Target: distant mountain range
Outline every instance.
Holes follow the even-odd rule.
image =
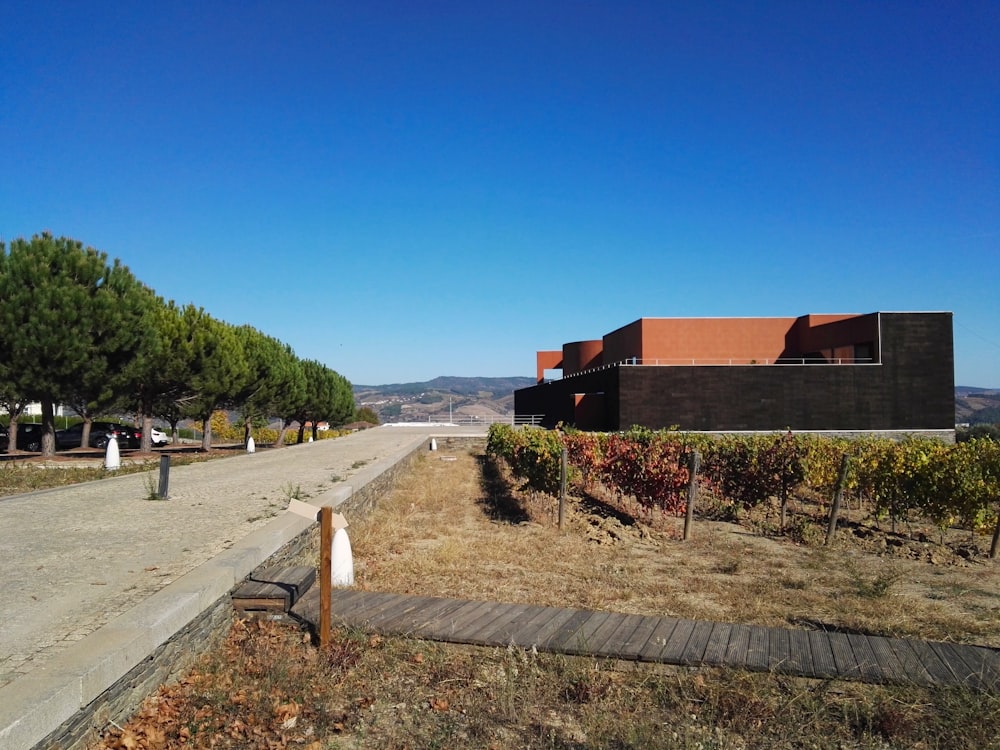
[[[955,390],[956,424],[964,423],[973,424],[985,423],[990,424],[1000,424],[1000,389],[983,388],[967,386],[957,386]]]
[[[507,415],[513,413],[513,394],[515,390],[533,385],[537,382],[531,377],[456,377],[442,376],[429,381],[380,385],[354,385],[355,399],[359,405],[372,407],[384,422],[411,421],[427,421],[436,417],[441,418],[467,416]],[[956,423],[1000,423],[1000,389],[968,386],[956,386],[955,391]]]
[[[481,417],[514,414],[514,390],[534,385],[536,381],[531,377],[460,377],[442,376],[423,382],[377,385],[354,385],[355,399],[359,406],[368,406],[377,412],[382,422],[431,421],[473,416]]]

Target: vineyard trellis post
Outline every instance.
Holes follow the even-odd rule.
[[[698,451],[694,449],[689,455],[689,476],[687,492],[687,501],[683,537],[685,541],[689,539],[692,524],[697,491],[697,475],[700,464],[700,455]]]
[[[849,465],[849,454],[844,454],[842,458],[831,509],[827,533],[825,543],[828,547],[832,542],[835,534],[845,484]]]
[[[998,547],[1000,547],[1000,501],[997,504],[997,521],[992,540],[989,556],[990,559],[995,559],[998,554]]]
[[[560,496],[558,510],[558,528],[562,531],[564,524],[565,502],[567,487],[567,465],[568,459],[567,448],[563,444],[561,452]]]

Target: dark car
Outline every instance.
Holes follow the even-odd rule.
[[[41,450],[41,445],[43,432],[41,424],[19,422],[17,434],[17,449],[27,451],[37,452]],[[9,450],[9,432],[6,427],[0,426],[0,450]]]
[[[134,448],[139,446],[141,433],[138,429],[128,425],[110,422],[96,421],[91,424],[89,440],[90,447],[104,449],[107,445],[111,437],[115,438],[119,446]],[[82,442],[83,423],[78,423],[56,433],[56,447],[60,449],[79,448]]]

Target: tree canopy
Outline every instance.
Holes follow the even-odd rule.
[[[235,326],[212,317],[200,306],[165,301],[138,280],[122,262],[76,240],[44,232],[29,239],[14,239],[8,248],[0,242],[0,405],[10,413],[11,450],[15,450],[17,421],[27,402],[41,402],[44,431],[43,453],[51,455],[55,451],[53,404],[69,404],[88,422],[96,415],[116,411],[134,413],[143,425],[142,449],[149,450],[153,418],[160,417],[174,425],[182,415],[204,422],[203,449],[211,446],[211,413],[221,408],[241,411],[247,424],[274,416],[288,424],[290,417],[343,424],[354,410],[351,383],[323,363],[299,360],[289,346],[247,325]]]

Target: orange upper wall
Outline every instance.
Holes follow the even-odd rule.
[[[546,369],[563,368],[564,376],[604,363],[611,364],[635,358],[642,363],[681,364],[693,362],[698,364],[772,362],[782,357],[799,357],[822,352],[847,357],[853,356],[853,344],[878,342],[878,313],[868,315],[836,314],[772,318],[641,318],[604,336],[602,340],[576,342],[564,345],[561,364],[553,364],[554,358],[547,359]],[[539,352],[539,378],[543,355],[559,358],[557,352]]]
[[[544,371],[548,369],[559,369],[563,367],[563,355],[561,350],[559,351],[538,351],[536,354],[536,362],[537,382],[541,384],[544,380]]]
[[[668,361],[691,360],[702,362],[719,360],[764,361],[777,359],[786,349],[786,335],[795,322],[796,318],[742,318],[688,319],[644,318],[605,336],[605,361],[613,362],[635,357],[647,362],[658,360]]]
[[[601,366],[603,359],[603,341],[599,339],[568,343],[563,346],[563,376]]]

